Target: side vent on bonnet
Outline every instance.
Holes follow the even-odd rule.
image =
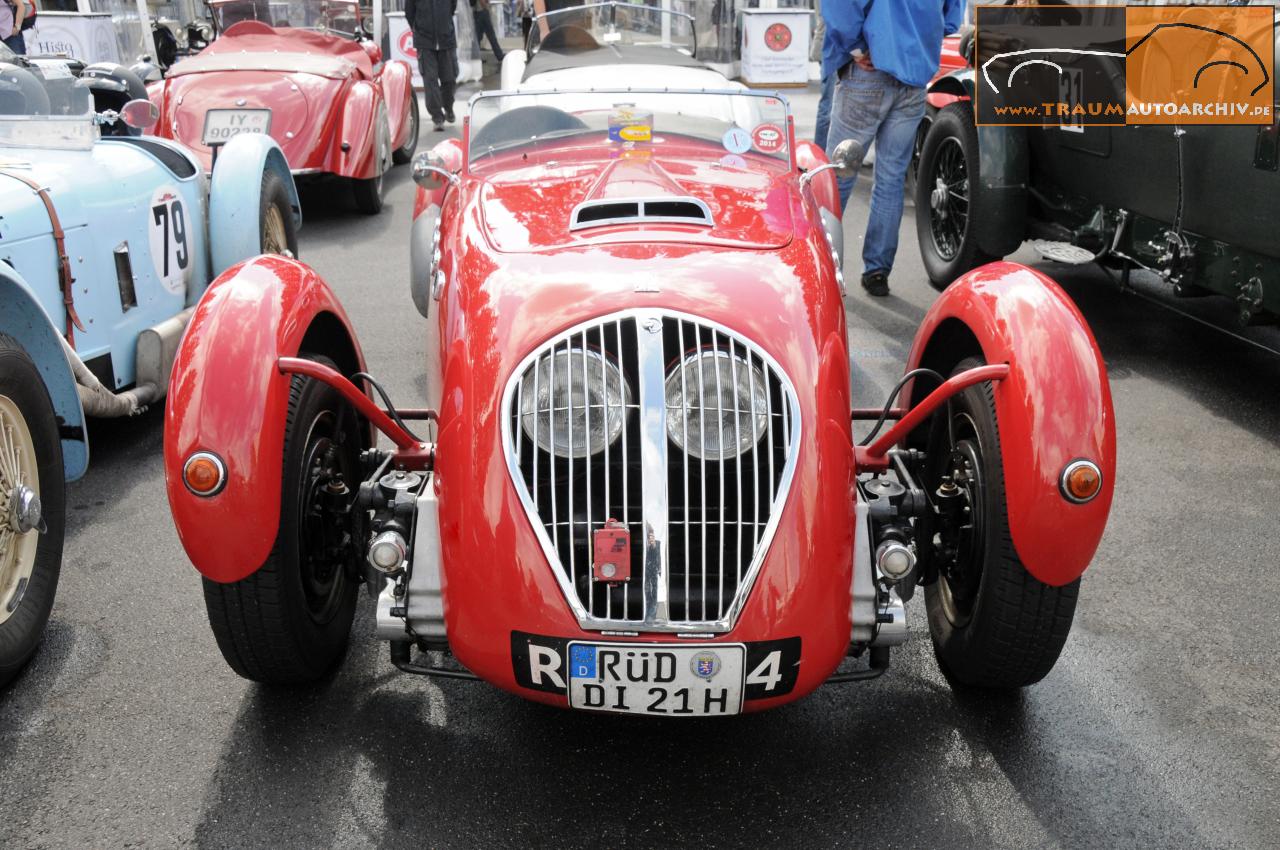
[[[696,198],[685,197],[679,198],[629,199],[624,200],[610,199],[591,200],[581,203],[574,209],[571,217],[570,230],[625,223],[670,223],[712,226],[713,222],[710,210],[706,203]]]

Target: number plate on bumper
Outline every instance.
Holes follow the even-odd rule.
[[[618,643],[572,642],[568,644],[569,706],[577,709],[666,716],[701,716],[737,714],[742,710],[745,648],[742,644],[689,645]]]
[[[265,134],[269,132],[271,123],[271,109],[210,109],[206,113],[202,139],[203,145],[220,144],[225,143],[238,134],[245,133]]]

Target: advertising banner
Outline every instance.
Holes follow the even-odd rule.
[[[810,11],[794,9],[762,10],[746,9],[742,14],[741,78],[749,86],[806,86],[809,79]]]
[[[100,13],[80,13],[41,11],[34,26],[24,33],[28,55],[66,55],[88,63],[99,62],[121,62],[121,57],[110,14]]]

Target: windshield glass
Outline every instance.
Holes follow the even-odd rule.
[[[210,14],[217,32],[221,34],[234,24],[247,20],[257,20],[274,27],[290,27],[328,33],[339,36],[355,37],[361,34],[360,25],[362,18],[360,7],[356,0],[208,0]]]
[[[484,93],[472,99],[469,123],[469,166],[472,171],[527,166],[556,160],[633,157],[713,157],[726,168],[746,168],[748,159],[790,168],[787,101],[776,94],[746,91],[690,91],[623,89],[552,92]]]
[[[7,58],[11,61],[0,65],[0,144],[28,147],[67,147],[80,148],[91,144],[97,133],[92,118],[93,111],[91,91],[59,60],[24,60],[0,56],[0,62]]]
[[[611,45],[643,45],[672,47],[693,56],[696,50],[696,36],[693,17],[685,13],[629,3],[594,3],[557,10],[536,17],[528,38],[528,52],[530,56],[540,49],[563,51],[589,50]]]

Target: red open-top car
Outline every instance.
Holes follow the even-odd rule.
[[[381,210],[383,175],[392,163],[408,163],[418,143],[418,108],[406,62],[384,61],[355,0],[299,0],[281,10],[263,0],[209,0],[208,5],[218,36],[200,54],[176,63],[163,81],[152,84],[149,93],[162,112],[154,134],[181,141],[196,153],[208,172],[216,147],[241,132],[268,133],[279,143],[295,176],[328,174],[351,179],[358,208],[371,214]]]
[[[786,101],[772,93],[635,90],[493,93],[474,97],[462,141],[445,141],[418,159],[411,296],[436,331],[440,410],[396,409],[372,380],[341,305],[315,273],[294,260],[263,257],[227,272],[201,301],[178,356],[166,416],[165,454],[170,503],[186,551],[201,574],[213,631],[231,667],[259,682],[305,682],[323,675],[342,659],[361,583],[377,598],[377,631],[397,667],[417,674],[483,679],[532,700],[590,710],[685,716],[756,711],[799,698],[828,681],[878,676],[908,632],[904,604],[922,586],[939,660],[954,681],[996,688],[1029,685],[1051,670],[1068,634],[1081,577],[1102,535],[1113,489],[1115,428],[1103,360],[1077,308],[1053,282],[1029,268],[1000,262],[965,275],[936,300],[916,334],[904,379],[881,410],[852,410],[843,280],[833,231],[840,227],[834,172],[857,168],[862,154],[846,142],[830,164],[814,145],[797,142]],[[421,342],[404,340],[403,357],[421,358]],[[376,448],[373,428],[388,436],[392,449]],[[880,420],[858,439],[854,422]]]

